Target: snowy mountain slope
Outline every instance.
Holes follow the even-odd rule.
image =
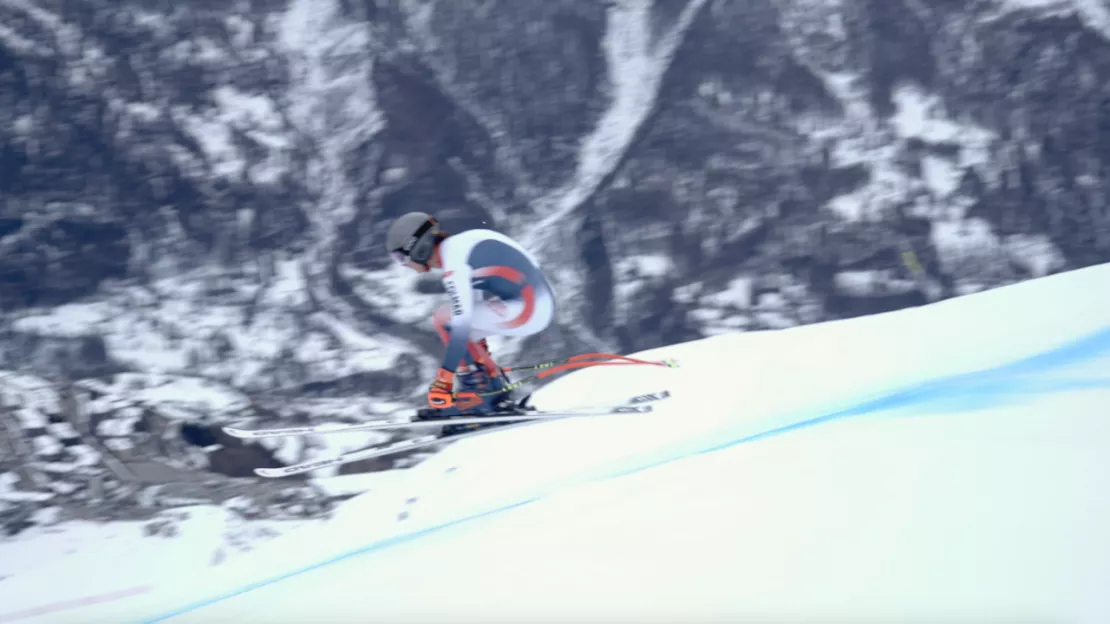
[[[680,359],[682,369],[651,371],[601,369],[573,374],[540,393],[540,406],[603,399],[668,385],[676,394],[657,414],[542,424],[455,444],[372,492],[345,503],[327,525],[292,532],[217,568],[198,568],[150,553],[150,577],[179,580],[81,610],[82,616],[135,621],[206,621],[247,617],[416,620],[455,613],[497,621],[542,612],[555,615],[705,619],[722,615],[785,619],[822,614],[873,622],[913,614],[926,619],[1029,616],[1096,622],[1110,607],[1096,590],[1110,581],[1110,506],[1104,496],[1110,428],[1102,408],[1110,398],[1110,313],[1102,297],[1110,286],[1110,264],[916,309],[792,330],[720,337],[653,351]],[[99,586],[50,586],[47,566],[0,583],[8,614],[135,588],[143,579],[127,576]],[[68,609],[25,621],[60,622],[77,612]]]
[[[366,554],[161,621],[186,622],[294,614],[343,621],[358,618],[404,622],[474,618],[494,622],[525,621],[537,617],[615,621],[827,620],[864,622],[1030,620],[1100,623],[1110,612],[1104,589],[1110,577],[1110,502],[1104,497],[1110,429],[1099,415],[1110,393],[1105,389],[1039,398],[1022,405],[942,415],[923,409],[911,421],[874,420],[839,424],[688,459],[616,479],[559,490],[533,504]],[[1079,422],[1066,430],[1053,425],[1060,417]],[[1048,442],[1041,437],[1045,429],[1057,434]],[[999,441],[999,422],[1006,422],[1004,439]]]

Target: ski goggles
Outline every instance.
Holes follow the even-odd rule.
[[[404,247],[395,249],[390,253],[397,264],[404,265],[408,262],[411,261],[417,264],[422,264],[417,260],[412,260],[409,254],[419,243],[428,231],[430,229],[438,223],[433,219],[429,219],[417,229]],[[407,254],[405,249],[410,250]]]

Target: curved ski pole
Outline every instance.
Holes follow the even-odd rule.
[[[569,357],[566,361],[575,363],[589,361],[593,361],[593,359],[604,358],[604,361],[615,360],[632,364],[659,365],[668,365],[668,362],[673,362],[673,360],[646,360],[617,354],[603,353],[591,353],[587,354],[582,354]]]
[[[557,366],[543,370],[536,375],[541,379],[559,373],[571,370],[599,366],[614,366],[647,365],[671,368],[677,368],[678,364],[674,359],[654,360],[646,360],[624,356],[609,354],[587,354],[580,356],[573,356],[566,362]],[[604,357],[609,359],[603,360],[590,360],[589,357]]]
[[[605,353],[588,353],[576,355],[561,359],[535,364],[504,368],[503,372],[541,371],[573,363],[579,367],[616,361],[629,364],[655,365],[676,368],[678,363],[671,359],[666,359],[657,361],[645,360],[617,354]]]
[[[624,356],[615,354],[601,353],[589,353],[576,355],[565,358],[529,365],[524,365],[515,367],[503,368],[504,372],[515,372],[534,371],[547,369],[573,362],[580,361],[589,358],[622,359]]]
[[[494,392],[476,393],[480,396],[492,396],[517,389],[528,383],[549,377],[556,374],[572,370],[597,366],[632,365],[649,365],[670,368],[678,368],[678,362],[672,359],[653,361],[612,354],[598,353],[573,356],[561,360],[532,365],[501,369],[506,372],[539,371],[515,381],[498,391]],[[610,358],[606,360],[589,360],[585,358]]]
[[[564,364],[539,372],[535,377],[543,379],[556,374],[578,369],[606,366],[631,366],[648,364],[659,366],[667,366],[661,362],[614,361],[588,361],[584,362],[572,362]]]
[[[514,373],[532,371],[536,371],[555,367],[568,362],[568,359],[563,359],[528,365],[524,365],[512,367],[506,367],[502,369],[503,372],[508,373]]]

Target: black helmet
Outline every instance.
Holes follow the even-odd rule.
[[[427,265],[431,258],[435,247],[437,236],[441,232],[436,219],[427,213],[419,212],[410,212],[396,219],[391,225],[388,232],[386,242],[388,251],[398,263],[404,263],[407,259],[419,264]]]

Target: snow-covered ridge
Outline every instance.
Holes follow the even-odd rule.
[[[85,611],[148,621],[201,621],[264,612],[298,613],[307,603],[333,617],[375,617],[437,613],[409,584],[392,582],[398,567],[432,576],[455,569],[454,584],[487,581],[511,568],[530,572],[501,580],[534,601],[504,600],[497,613],[520,615],[551,598],[537,592],[548,582],[564,588],[555,610],[569,615],[583,604],[567,597],[587,596],[616,615],[645,608],[627,600],[619,583],[608,597],[576,584],[550,578],[539,568],[590,557],[609,570],[635,556],[638,568],[667,579],[681,571],[698,595],[730,613],[750,613],[744,605],[759,604],[763,613],[798,615],[823,606],[847,617],[854,606],[876,616],[905,614],[907,606],[925,604],[906,588],[935,583],[930,612],[964,614],[1008,612],[997,584],[1046,581],[1037,566],[993,567],[1000,544],[984,538],[1015,513],[1037,519],[1039,540],[1027,548],[1054,561],[1053,574],[1069,580],[1071,589],[1048,585],[1038,599],[1029,593],[1018,602],[1056,614],[1099,613],[1095,581],[1110,578],[1092,554],[1110,552],[1110,535],[1094,527],[1110,518],[1106,505],[1092,506],[1091,475],[1104,473],[1110,435],[1094,407],[1107,400],[1110,316],[1100,295],[1110,286],[1110,266],[1103,265],[908,311],[783,331],[723,336],[641,354],[675,356],[683,366],[674,370],[599,369],[572,374],[539,394],[538,405],[549,407],[667,387],[676,394],[658,414],[543,424],[459,443],[344,506],[328,524],[278,539],[203,576],[186,589],[179,584]],[[840,570],[824,582],[846,589],[866,571],[834,556],[842,550],[834,535],[850,541],[859,561],[876,562],[884,551],[903,557],[903,565],[885,568],[883,582],[892,597],[831,604],[822,583],[789,584],[802,602],[790,602],[765,572],[781,549],[819,569]],[[987,574],[978,600],[960,602],[944,571],[883,527],[896,526],[930,544],[935,534],[928,517],[945,526],[974,493],[981,515],[963,518],[958,533],[972,560],[942,549],[945,561],[957,561]],[[677,615],[697,610],[660,586],[643,600]],[[671,538],[646,551],[636,528],[652,526],[666,518]],[[746,579],[769,592],[762,598],[712,583],[717,574]],[[604,529],[607,516],[617,523],[617,534],[585,551],[570,545]],[[896,488],[899,478],[912,478],[918,501],[891,488],[876,498],[873,487]],[[1060,537],[1071,530],[1085,536],[1083,553],[1072,551]],[[10,589],[35,586],[34,574],[8,579]],[[1044,395],[1068,409],[1046,418]],[[922,510],[912,514],[881,506],[885,499]],[[706,538],[725,559],[706,560]],[[464,611],[479,606],[447,589]],[[782,534],[776,543],[759,539],[759,531]],[[622,547],[611,561],[606,544]],[[949,458],[939,464],[926,447]],[[1038,470],[1057,476],[1033,481]],[[998,422],[1007,422],[1006,435],[998,435]],[[636,579],[655,588],[651,575]]]

